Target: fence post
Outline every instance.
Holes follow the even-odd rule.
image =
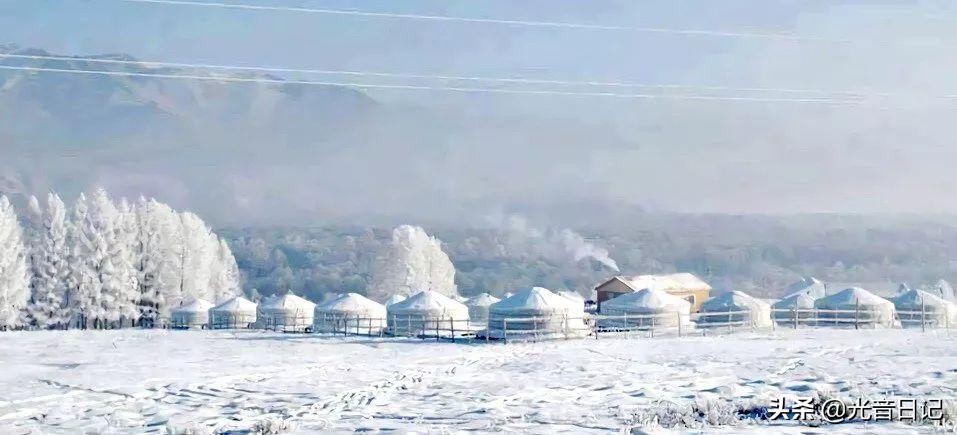
[[[855,309],[855,319],[854,326],[855,324],[855,329],[859,329],[859,321],[860,315],[859,317],[860,311],[860,305],[859,300],[856,300]]]
[[[678,332],[679,339],[682,335],[682,324],[681,311],[677,311],[676,314],[677,318]]]
[[[436,341],[439,341],[440,339],[440,329],[439,331],[440,325],[440,318],[436,318],[435,321],[435,325]]]
[[[507,319],[503,319],[503,344],[507,344]]]
[[[657,315],[656,314],[652,314],[651,320],[650,337],[650,338],[654,338],[655,329],[656,323],[656,319]]]
[[[453,344],[455,341],[455,334],[454,323],[455,321],[453,317],[450,317],[450,329],[451,337]]]
[[[727,317],[729,329],[732,333],[734,330],[734,323],[732,320],[732,307],[729,306],[728,315]]]
[[[795,299],[795,305],[792,309],[792,316],[794,324],[793,327],[796,330],[798,327],[798,321],[797,304]]]
[[[923,299],[921,295],[920,299],[921,301],[921,320],[922,332],[926,332],[925,315],[925,304]]]

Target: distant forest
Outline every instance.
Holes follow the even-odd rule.
[[[425,224],[426,230],[440,239],[456,268],[456,281],[460,294],[467,296],[488,292],[497,295],[525,286],[540,285],[555,290],[571,290],[589,296],[594,285],[618,273],[602,257],[605,251],[625,275],[679,271],[693,272],[708,281],[717,291],[740,290],[762,297],[779,297],[787,285],[803,276],[814,276],[838,286],[856,284],[884,293],[905,281],[915,288],[942,279],[957,279],[957,227],[946,218],[813,215],[785,217],[641,213],[625,219],[579,222],[576,232],[557,226],[535,226],[523,217],[513,216],[493,225],[461,227],[445,224]],[[375,227],[330,225],[316,228],[292,228],[223,229],[219,232],[229,241],[245,279],[245,289],[266,295],[290,289],[318,301],[325,293],[365,292],[375,256],[388,241],[393,227],[384,225]]]

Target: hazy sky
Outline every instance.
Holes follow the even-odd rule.
[[[726,97],[799,98],[839,98],[846,91],[865,93],[867,101],[858,105],[776,102],[657,100],[587,97],[479,95],[420,91],[365,91],[384,105],[446,116],[458,127],[430,133],[428,119],[404,125],[396,136],[377,135],[377,147],[317,154],[303,162],[301,155],[279,156],[267,166],[225,154],[218,157],[257,175],[254,179],[233,173],[226,196],[214,198],[194,192],[209,181],[195,174],[150,192],[228,223],[264,223],[292,208],[277,221],[296,223],[373,214],[461,216],[486,213],[521,204],[542,207],[574,201],[692,212],[957,212],[957,179],[952,173],[957,157],[957,98],[957,50],[957,6],[950,1],[678,0],[652,1],[348,1],[242,0],[254,4],[675,29],[796,34],[802,40],[500,25],[128,3],[116,0],[0,0],[0,42],[75,55],[123,52],[147,60],[391,72],[671,84],[735,88],[805,89],[817,92],[717,90],[672,90],[668,92]],[[94,181],[124,194],[134,194],[140,185],[111,162],[96,167]],[[194,158],[188,151],[168,165],[149,168],[157,178]],[[636,93],[646,89],[575,86],[560,90]],[[404,81],[417,84],[443,84],[434,80]],[[243,147],[269,147],[251,140]],[[375,79],[374,83],[400,83],[396,80]]]

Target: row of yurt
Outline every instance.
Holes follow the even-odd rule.
[[[171,310],[170,327],[177,329],[209,328],[213,329],[236,328],[246,328],[256,321],[256,304],[242,297],[237,296],[224,302],[219,305],[215,305],[203,299],[196,299],[186,304]]]
[[[520,290],[508,297],[490,306],[486,335],[491,338],[508,339],[523,336],[547,337],[554,336],[577,337],[586,335],[590,332],[585,323],[584,304],[541,287],[533,287]]]
[[[733,291],[716,296],[706,301],[701,305],[696,324],[699,327],[746,326],[757,328],[773,327],[771,319],[771,306],[765,301],[755,298],[740,291]]]
[[[314,318],[314,331],[319,332],[365,334],[372,335],[381,333],[386,325],[387,310],[385,306],[356,293],[348,293],[339,296],[325,303],[316,306]]]
[[[453,336],[469,330],[469,310],[467,306],[438,292],[426,290],[415,294],[404,300],[392,304],[387,307],[387,325],[391,334],[412,336],[421,335]]]
[[[662,327],[676,327],[680,325],[690,325],[690,313],[692,306],[690,301],[662,290],[649,288],[632,293],[625,294],[606,301],[603,305],[603,314],[611,317],[604,326],[609,328],[642,329]],[[617,319],[613,316],[622,316]]]

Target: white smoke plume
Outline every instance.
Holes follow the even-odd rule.
[[[559,262],[568,263],[577,263],[586,258],[596,261],[608,268],[617,272],[619,268],[615,260],[611,258],[607,249],[595,245],[573,230],[566,228],[541,228],[531,225],[525,217],[517,215],[509,215],[489,218],[487,222],[502,232],[504,237],[501,241],[505,250],[513,254],[521,252],[528,253],[535,253]]]

